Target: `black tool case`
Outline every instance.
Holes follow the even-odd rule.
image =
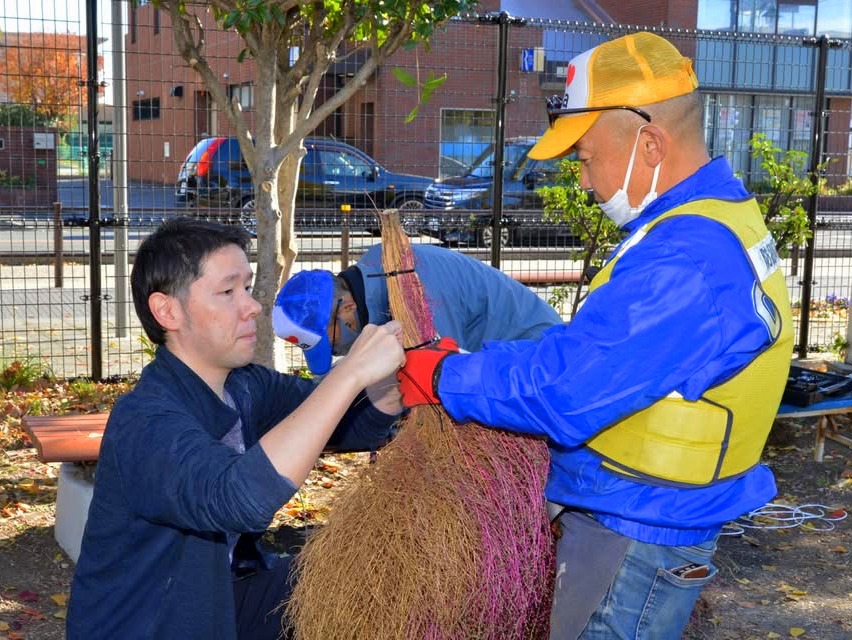
[[[782,399],[783,403],[799,406],[808,406],[822,400],[828,396],[838,395],[852,390],[852,378],[829,373],[816,371],[796,366],[791,366],[786,386]]]

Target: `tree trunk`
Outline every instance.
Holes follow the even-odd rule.
[[[259,171],[254,181],[257,229],[257,269],[254,284],[254,296],[263,307],[257,319],[257,345],[254,362],[273,367],[273,345],[274,337],[271,319],[272,306],[277,292],[282,270],[277,258],[281,228],[279,221],[281,217],[277,202],[278,190],[278,175],[275,171],[272,178],[264,179],[266,171]],[[268,159],[264,158],[260,161],[265,164]]]

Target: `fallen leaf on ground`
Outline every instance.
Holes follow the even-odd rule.
[[[38,494],[40,490],[38,483],[31,479],[26,479],[28,480],[23,480],[18,483],[17,487],[21,490],[33,495]]]
[[[68,597],[68,594],[64,593],[60,593],[58,594],[54,594],[49,597],[53,600],[58,606],[66,606]]]
[[[63,608],[53,613],[53,617],[55,618],[62,619],[62,620],[66,619],[67,613],[67,608]]]
[[[17,594],[17,598],[23,602],[37,602],[39,598],[39,593],[33,592],[26,590],[22,590]]]
[[[20,619],[24,622],[28,622],[38,620],[43,620],[45,616],[38,610],[30,607],[26,607],[21,610],[19,615]]]
[[[790,636],[794,637],[798,637],[804,634],[805,630],[801,628],[797,627],[792,627],[794,628],[790,628],[789,632]]]

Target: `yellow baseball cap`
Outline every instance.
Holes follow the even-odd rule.
[[[573,58],[568,65],[564,96],[548,99],[548,111],[551,121],[550,126],[528,154],[532,159],[546,159],[563,156],[569,153],[575,144],[591,127],[603,111],[626,108],[633,109],[690,93],[698,88],[698,80],[692,67],[692,61],[684,56],[666,39],[648,32],[637,32],[599,45]]]

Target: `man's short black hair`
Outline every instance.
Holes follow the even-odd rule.
[[[247,255],[251,244],[251,235],[238,225],[228,225],[187,217],[177,217],[165,221],[149,236],[143,241],[137,250],[130,278],[134,307],[146,334],[153,343],[160,345],[165,343],[166,331],[155,319],[148,304],[151,293],[159,292],[172,296],[184,296],[192,283],[200,276],[203,263],[209,254],[228,245],[238,245]]]

